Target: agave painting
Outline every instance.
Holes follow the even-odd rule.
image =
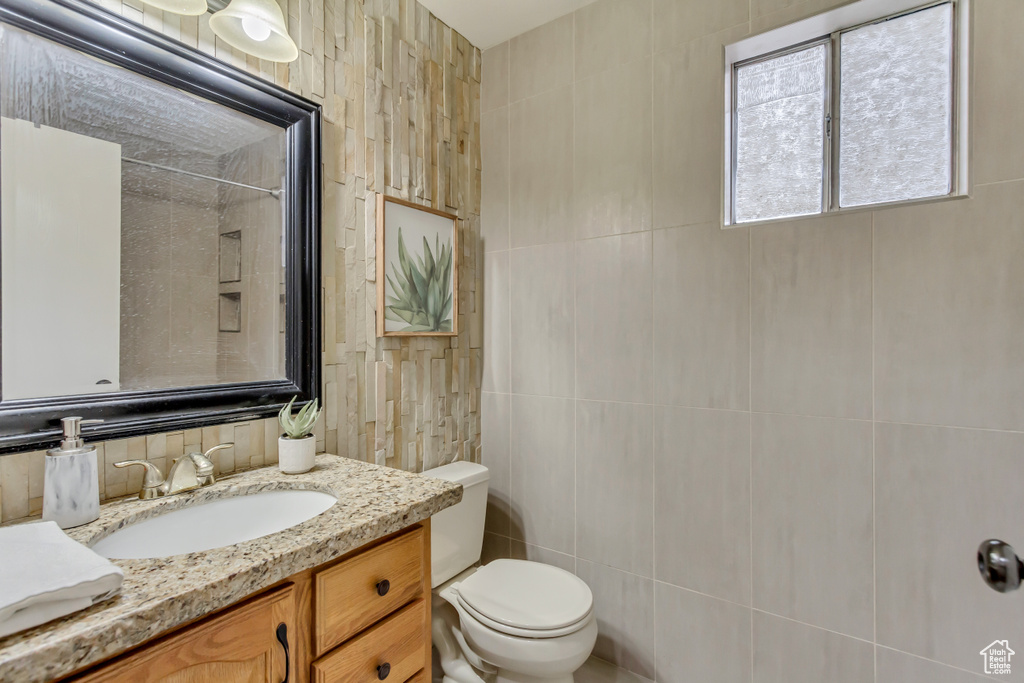
[[[385,309],[385,316],[387,320],[406,324],[399,332],[451,332],[453,321],[453,297],[452,284],[453,250],[451,244],[441,243],[440,236],[436,236],[433,250],[426,237],[422,238],[422,253],[413,256],[407,248],[401,227],[398,227],[398,259],[390,263],[390,273],[385,274],[390,288]]]
[[[376,266],[378,273],[376,279],[376,336],[456,336],[458,332],[459,306],[459,237],[457,216],[421,204],[377,194]]]

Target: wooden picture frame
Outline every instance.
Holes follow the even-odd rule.
[[[376,201],[376,292],[377,296],[376,329],[378,337],[403,337],[414,336],[453,337],[458,335],[459,254],[458,217],[447,212],[377,193]],[[443,298],[431,297],[429,304],[423,302],[418,287],[407,288],[409,281],[405,274],[410,268],[428,278],[437,274],[438,290]],[[407,244],[401,232],[403,227],[414,236]],[[408,257],[403,261],[399,255],[402,250]],[[439,264],[442,260],[450,262],[447,266]],[[446,283],[450,288],[446,293],[444,289]],[[446,242],[450,229],[450,240]]]

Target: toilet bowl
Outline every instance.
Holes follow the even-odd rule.
[[[436,515],[431,522],[433,582],[432,635],[446,683],[573,683],[573,673],[587,660],[595,644],[598,630],[593,608],[593,596],[587,584],[573,574],[556,567],[530,561],[503,559],[475,568],[481,552],[486,495],[487,469],[473,463],[457,463],[423,473],[427,476],[441,478],[464,484],[463,502]]]
[[[573,575],[560,569],[539,563],[515,560],[498,560],[473,572],[467,572],[437,592],[439,597],[454,609],[459,623],[453,622],[451,609],[436,610],[434,615],[454,637],[464,655],[470,653],[481,661],[476,664],[482,672],[495,674],[497,683],[572,683],[572,673],[584,663],[593,649],[597,635],[597,626],[593,611],[592,595],[586,584]],[[482,679],[452,677],[447,683],[475,683]]]

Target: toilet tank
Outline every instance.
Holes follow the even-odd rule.
[[[479,561],[482,549],[489,477],[489,470],[481,465],[468,462],[458,462],[423,472],[423,476],[441,479],[461,484],[464,490],[461,502],[434,515],[431,520],[431,555],[432,587],[438,586]]]

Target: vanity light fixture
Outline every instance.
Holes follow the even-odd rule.
[[[213,14],[210,19],[210,29],[219,37],[234,47],[258,58],[278,62],[292,62],[298,57],[298,48],[288,33],[282,10],[275,0],[231,0],[227,7]]]
[[[188,16],[199,16],[205,14],[208,10],[207,0],[142,0],[147,4],[153,7],[176,14]]]

